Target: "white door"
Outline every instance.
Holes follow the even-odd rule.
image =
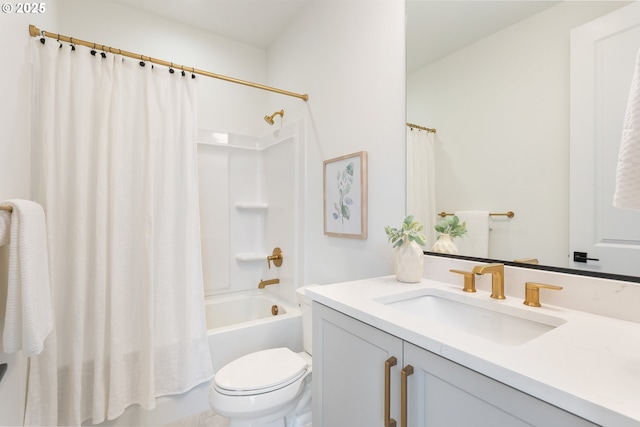
[[[640,212],[624,210],[613,207],[616,167],[624,116],[636,58],[640,47],[640,3],[635,3],[575,29],[571,34],[570,194],[570,267],[600,272],[640,276]]]

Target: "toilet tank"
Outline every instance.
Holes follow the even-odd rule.
[[[304,349],[307,353],[312,354],[312,301],[305,295],[306,289],[316,285],[308,285],[308,286],[297,288],[296,291],[298,303],[301,309],[302,316],[303,336],[303,343]]]

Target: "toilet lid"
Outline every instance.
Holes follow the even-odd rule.
[[[301,377],[307,369],[307,363],[299,356],[287,348],[274,348],[249,354],[232,361],[217,372],[214,379],[215,385],[219,390],[233,394],[243,393],[248,394],[265,392],[277,389],[285,386]]]

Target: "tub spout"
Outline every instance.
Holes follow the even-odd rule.
[[[268,285],[278,284],[280,282],[278,278],[274,279],[266,280],[260,280],[258,287],[259,289],[263,289]]]

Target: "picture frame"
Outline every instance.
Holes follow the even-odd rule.
[[[367,180],[367,151],[361,151],[323,161],[323,204],[324,234],[330,236],[363,239],[367,238],[368,195]]]

